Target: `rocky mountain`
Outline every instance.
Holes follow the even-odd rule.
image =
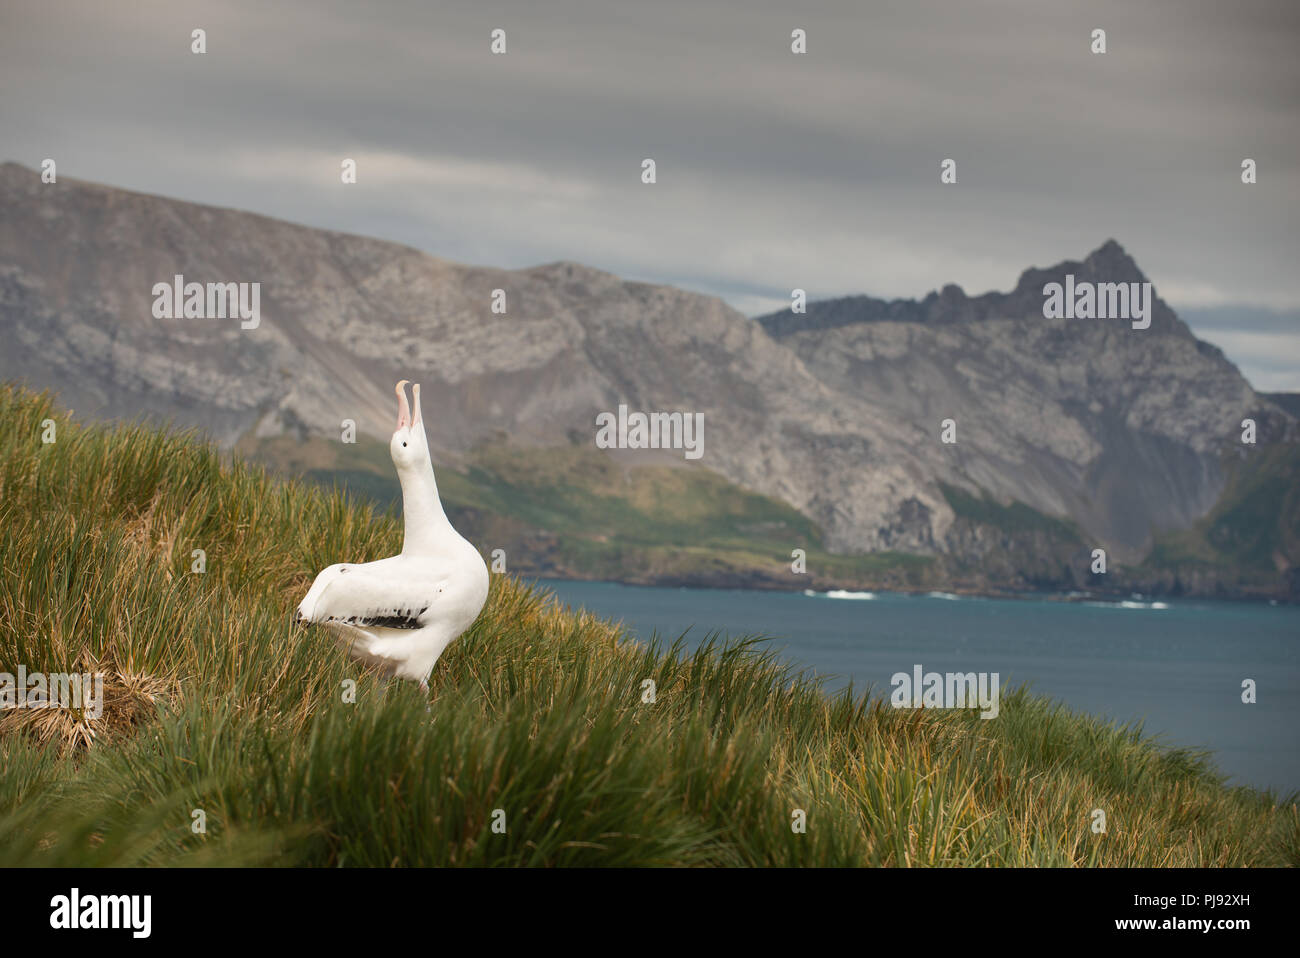
[[[1125,320],[1043,318],[1044,285],[1049,282],[1147,282],[1133,260],[1112,240],[1080,261],[1026,271],[1011,292],[970,297],[954,285],[914,302],[851,297],[751,320],[712,297],[632,281],[569,262],[515,271],[453,264],[400,245],[71,180],[44,185],[36,171],[11,163],[0,168],[0,377],[58,391],[64,403],[86,417],[154,417],[203,428],[229,447],[242,439],[333,437],[350,418],[362,434],[386,440],[392,429],[394,380],[420,380],[431,445],[453,461],[486,443],[522,449],[594,444],[597,414],[618,410],[704,413],[704,455],[695,463],[664,449],[648,455],[655,463],[707,469],[736,485],[787,504],[816,524],[828,553],[911,553],[1008,564],[1018,541],[987,510],[1022,509],[1037,529],[1070,530],[1070,550],[1103,545],[1121,561],[1140,561],[1163,530],[1186,530],[1212,511],[1227,486],[1231,457],[1249,455],[1240,442],[1242,418],[1257,419],[1261,444],[1294,438],[1295,418],[1256,393],[1218,349],[1197,340],[1162,300],[1156,299],[1149,329],[1135,329]],[[182,282],[260,284],[256,327],[237,318],[160,318],[155,289]],[[954,420],[956,443],[940,439],[945,419]]]
[[[1074,285],[1150,281],[1113,239],[1082,260],[1023,272],[1013,291],[970,297],[954,285],[921,299],[886,302],[863,296],[810,304],[806,314],[777,313],[758,320],[775,338],[792,349],[821,380],[897,420],[936,434],[940,420],[953,418],[958,442],[948,446],[926,441],[913,450],[925,476],[968,489],[979,488],[998,501],[1020,501],[1047,515],[1067,517],[1126,561],[1142,556],[1158,530],[1186,528],[1214,505],[1224,489],[1223,453],[1240,449],[1241,420],[1256,417],[1266,442],[1286,433],[1290,416],[1259,396],[1216,347],[1196,339],[1163,300],[1155,299],[1149,328],[1139,329],[1123,319],[1044,319],[1044,286],[1073,275]],[[942,549],[948,516],[933,516],[936,496],[917,495],[915,511],[927,520],[913,525],[903,546]]]

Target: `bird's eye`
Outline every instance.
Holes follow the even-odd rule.
[[[403,448],[407,446],[407,442],[404,441],[402,444]]]

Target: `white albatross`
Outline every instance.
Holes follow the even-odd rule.
[[[357,659],[395,677],[415,680],[427,691],[427,678],[444,649],[474,623],[485,603],[489,588],[488,570],[478,551],[451,526],[440,501],[421,415],[419,385],[414,385],[414,417],[406,397],[404,379],[396,387],[399,403],[397,428],[390,442],[390,452],[403,491],[404,544],[400,555],[367,563],[344,563],[328,566],[316,578],[296,613],[298,622],[323,625]]]

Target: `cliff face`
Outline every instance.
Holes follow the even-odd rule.
[[[951,286],[920,301],[836,300],[751,321],[715,298],[639,283],[567,262],[514,271],[456,265],[398,245],[69,180],[43,186],[37,172],[9,163],[0,168],[0,377],[54,390],[82,416],[125,418],[144,414],[202,428],[229,446],[242,436],[338,435],[343,420],[354,419],[360,432],[387,439],[393,422],[392,384],[401,377],[420,380],[430,442],[443,452],[460,453],[486,439],[528,447],[594,441],[596,414],[618,409],[704,413],[704,466],[737,484],[789,503],[820,526],[832,551],[943,552],[976,559],[981,540],[957,514],[942,485],[1074,522],[1084,540],[1134,559],[1150,544],[1153,528],[1184,528],[1211,509],[1223,488],[1220,456],[1238,440],[1242,418],[1254,414],[1266,439],[1294,427],[1294,419],[1257,395],[1218,350],[1198,341],[1164,303],[1157,300],[1150,329],[1134,330],[1126,320],[1043,319],[1043,285],[1072,273],[1078,281],[1145,282],[1134,261],[1111,241],[1082,261],[1024,273],[1013,292],[970,297]],[[243,329],[238,319],[154,317],[154,287],[180,274],[187,283],[260,283],[260,316],[256,328]],[[940,442],[941,421],[955,419],[957,443]],[[505,291],[506,314],[492,312],[493,290]]]
[[[1025,271],[1013,291],[969,297],[952,285],[919,301],[882,301],[861,296],[810,305],[805,316],[782,311],[759,321],[826,383],[931,436],[911,451],[922,475],[967,489],[980,488],[998,500],[1022,502],[1048,515],[1068,517],[1099,544],[1109,545],[1122,558],[1135,559],[1150,546],[1152,530],[1184,528],[1210,510],[1223,490],[1222,454],[1240,448],[1241,420],[1254,416],[1265,440],[1278,438],[1294,426],[1288,414],[1259,396],[1217,348],[1197,340],[1162,299],[1155,297],[1149,329],[1136,329],[1124,319],[1045,319],[1043,287],[1049,283],[1141,283],[1149,281],[1117,243],[1109,241],[1082,261]],[[946,514],[915,524],[914,537],[931,536],[954,549]],[[955,419],[957,444],[946,446],[933,441],[941,419]],[[916,497],[929,506],[924,482]]]

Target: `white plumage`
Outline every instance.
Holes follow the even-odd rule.
[[[353,657],[397,677],[419,681],[422,687],[443,650],[474,623],[486,600],[489,580],[486,565],[476,549],[453,529],[440,503],[421,415],[419,385],[414,385],[414,417],[406,400],[404,379],[396,388],[399,399],[398,425],[389,446],[403,492],[404,540],[400,555],[368,563],[344,563],[328,566],[316,578],[297,612],[298,621],[325,626]]]

